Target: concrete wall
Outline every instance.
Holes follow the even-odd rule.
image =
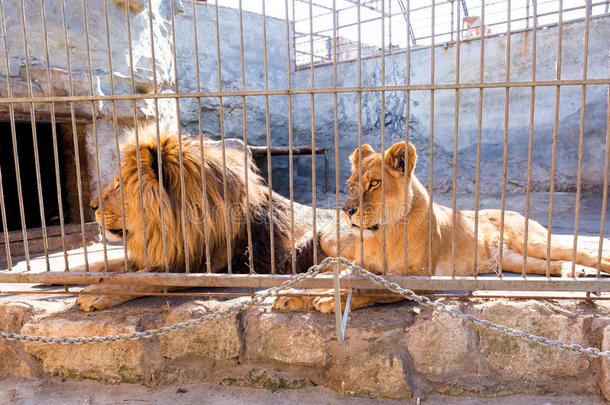
[[[501,189],[504,124],[504,89],[484,89],[481,166],[481,192],[496,193]],[[560,93],[556,183],[558,189],[567,190],[576,188],[581,86],[562,86]],[[597,186],[603,183],[608,86],[587,86],[582,185]],[[530,88],[510,89],[508,145],[508,189],[515,192],[523,192],[526,183],[527,151],[529,128]],[[434,119],[434,181],[436,191],[450,191],[452,174],[455,90],[440,90],[435,92]],[[555,92],[555,87],[539,87],[536,91],[534,132],[533,187],[538,190],[548,190],[550,174]],[[460,91],[460,105],[458,147],[458,193],[470,193],[474,190],[476,152],[478,89]],[[413,91],[411,97],[409,125],[411,138],[419,150],[420,159],[415,172],[427,185],[429,166],[430,108],[430,91]],[[347,156],[357,145],[357,94],[338,95],[339,161],[341,184],[350,172]],[[604,17],[590,20],[588,78],[607,78],[609,73],[610,18]],[[562,79],[582,79],[584,22],[565,23],[563,31]],[[558,27],[543,28],[537,32],[536,75],[537,80],[555,80]],[[510,76],[511,81],[531,81],[532,31],[512,33]],[[385,107],[386,148],[405,137],[405,92],[387,92]],[[381,98],[380,93],[363,93],[363,141],[380,150]],[[499,35],[485,39],[485,81],[503,81],[505,77],[505,53],[507,36]],[[333,147],[334,139],[333,95],[316,95],[315,114],[317,144]],[[480,41],[469,41],[461,44],[460,82],[479,82]],[[441,46],[435,48],[435,83],[451,83],[455,81],[455,45]],[[311,110],[309,96],[296,96],[294,100],[294,121],[297,142],[310,142]],[[411,50],[411,84],[430,84],[430,47]],[[385,81],[387,85],[404,85],[406,78],[406,55],[402,53],[385,57],[386,68]],[[381,58],[362,60],[362,85],[367,86],[382,85]],[[337,86],[357,86],[357,61],[338,64]],[[333,66],[321,66],[314,69],[314,87],[332,87]],[[293,87],[310,87],[310,70],[295,71]]]

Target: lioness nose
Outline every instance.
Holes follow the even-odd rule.
[[[343,209],[344,212],[350,217],[356,213],[356,208],[344,206]]]

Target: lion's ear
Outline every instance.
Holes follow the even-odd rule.
[[[407,174],[407,176],[411,176],[417,159],[416,147],[410,142],[407,150],[405,141],[401,141],[391,146],[385,153],[385,163],[388,168],[392,170]]]
[[[350,155],[349,159],[352,166],[352,170],[356,170],[358,166],[360,159],[360,154],[363,160],[370,155],[375,153],[372,147],[368,144],[364,144],[360,147],[355,149],[353,153]]]

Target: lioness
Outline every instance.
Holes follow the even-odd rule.
[[[410,143],[407,147],[404,141],[393,145],[384,153],[376,153],[370,145],[366,144],[351,154],[352,174],[347,183],[349,187],[349,197],[343,207],[346,222],[342,224],[340,252],[342,256],[371,271],[379,274],[383,272],[382,205],[382,161],[385,161],[385,206],[386,262],[388,275],[404,275],[404,237],[408,240],[408,274],[414,276],[425,276],[430,275],[453,276],[452,253],[452,210],[434,202],[431,208],[429,194],[413,173],[417,158],[416,148]],[[500,210],[479,210],[478,236],[475,240],[475,211],[460,211],[456,212],[455,272],[456,276],[473,276],[475,271],[474,252],[476,246],[478,258],[477,274],[495,272],[501,267],[504,271],[521,273],[523,262],[525,218],[516,212],[505,211],[502,253],[502,263],[498,263],[500,239]],[[547,260],[547,229],[535,221],[529,219],[526,272],[533,274],[546,274]],[[276,309],[316,309],[326,313],[334,310],[333,297],[283,297],[274,303]],[[554,276],[571,276],[572,248],[558,240],[551,242],[550,274]],[[331,224],[319,237],[321,247],[328,256],[338,256],[335,224]],[[576,264],[591,267],[597,267],[597,256],[578,250],[576,258]],[[381,300],[376,297],[354,296],[351,303],[352,310]],[[602,257],[601,270],[610,272],[610,258]],[[432,241],[429,244],[429,227],[431,219]],[[362,178],[359,175],[359,161],[361,155]],[[406,177],[407,197],[405,202],[405,175]],[[363,228],[363,240],[360,239],[360,228]],[[364,256],[360,256],[362,242]],[[407,220],[407,233],[403,232]],[[583,269],[577,268],[577,276]],[[360,205],[360,192],[363,206]]]

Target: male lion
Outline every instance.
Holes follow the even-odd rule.
[[[150,271],[164,271],[166,267],[162,226],[165,226],[165,246],[169,270],[173,272],[184,272],[187,261],[192,272],[206,271],[206,239],[212,272],[219,271],[228,266],[228,256],[232,257],[232,270],[236,273],[248,272],[247,218],[250,219],[253,244],[253,271],[260,273],[269,273],[271,268],[269,197],[272,202],[275,269],[278,274],[291,272],[291,246],[289,209],[284,200],[274,193],[269,196],[269,190],[250,159],[245,163],[243,149],[226,148],[224,166],[221,146],[205,143],[203,161],[201,157],[201,143],[189,138],[182,138],[183,184],[180,171],[180,142],[178,136],[165,132],[158,138],[153,126],[139,130],[140,143],[136,144],[133,140],[123,145],[121,167],[110,184],[104,188],[101,198],[103,205],[103,219],[99,196],[92,199],[91,206],[107,240],[120,241],[124,235],[131,271],[146,271],[146,255]],[[150,292],[162,291],[162,287],[140,286],[91,285],[82,290],[88,293],[79,295],[76,301],[80,308],[87,311],[114,306],[137,297],[124,295],[95,295],[90,293],[111,291]],[[297,272],[310,266],[310,256],[302,254],[304,244],[297,242]],[[120,181],[122,179],[125,206],[124,231]],[[138,175],[138,151],[140,156],[141,176],[141,190]],[[111,265],[121,270],[122,259]],[[159,167],[158,144],[160,142],[161,162]],[[185,253],[185,238],[188,242],[188,258]],[[296,233],[303,234],[303,230],[298,227]],[[186,237],[182,224],[186,224]],[[245,170],[248,174],[246,185]],[[205,190],[202,181],[205,177]]]
[[[452,276],[452,210],[435,202],[430,208],[430,199],[427,191],[413,174],[417,156],[415,147],[402,141],[393,145],[384,153],[375,153],[372,147],[366,144],[352,153],[350,159],[352,166],[352,174],[348,181],[349,197],[344,205],[345,222],[342,227],[340,250],[342,256],[371,271],[379,274],[383,272],[382,201],[382,161],[385,161],[385,201],[386,265],[388,275],[404,275],[404,237],[408,244],[408,274],[414,276]],[[474,250],[476,246],[478,258],[477,274],[496,272],[500,267],[498,250],[500,243],[500,210],[479,210],[478,236],[475,240],[475,211],[457,211],[456,218],[455,272],[457,276],[474,276]],[[518,273],[522,272],[525,228],[525,218],[516,212],[505,211],[501,269]],[[547,229],[535,221],[529,219],[526,272],[534,274],[546,274],[547,242]],[[334,299],[330,297],[305,298],[295,297],[282,297],[273,304],[277,309],[316,309],[323,312],[334,311]],[[557,240],[551,242],[550,274],[554,276],[570,276],[572,267],[572,248]],[[319,237],[321,247],[327,256],[338,256],[335,225],[330,225]],[[576,264],[591,267],[597,267],[597,256],[578,250],[576,257]],[[354,296],[351,302],[352,310],[383,300],[378,297]],[[601,270],[610,273],[610,258],[602,257]],[[431,219],[432,234],[431,255],[429,249],[429,219]],[[361,179],[358,170],[360,155],[362,172]],[[405,203],[405,174],[407,186],[407,198]],[[406,236],[404,230],[405,220],[408,226]],[[582,269],[578,268],[576,274],[582,274]],[[364,255],[360,256],[362,242]],[[359,206],[361,193],[363,206]],[[359,237],[363,227],[363,240]]]

